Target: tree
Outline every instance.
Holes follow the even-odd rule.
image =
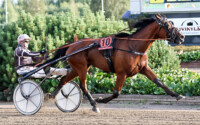
[[[58,6],[59,8],[63,2],[69,2],[71,0],[57,0],[57,2],[56,2]]]
[[[17,3],[18,6],[23,6],[23,1],[25,0],[18,0]]]
[[[7,0],[8,14],[8,22],[13,22],[17,21],[19,15],[18,11],[16,11],[15,7],[14,7],[12,2],[10,1],[12,0]]]
[[[3,5],[0,9],[0,24],[6,23],[5,22],[5,8],[4,10]]]
[[[104,9],[105,13],[104,13],[107,18],[109,18],[113,16],[117,19],[120,19],[123,14],[129,9],[130,0],[104,0]],[[101,0],[91,0],[91,2],[90,6],[91,10],[95,13],[98,11],[100,11],[102,7],[101,4]]]
[[[12,0],[7,0],[8,15],[8,22],[14,22],[18,19],[19,13],[18,12],[11,1]],[[0,24],[4,24],[5,22],[5,3],[4,1],[1,8],[0,6]]]
[[[27,0],[23,1],[23,7],[27,13],[28,12],[31,13],[32,15],[39,14],[37,13],[41,14],[45,14],[46,6],[46,5],[44,0]]]
[[[92,0],[75,0],[76,3],[80,2],[81,3],[90,5],[91,1]]]

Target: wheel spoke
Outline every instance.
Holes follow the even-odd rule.
[[[39,85],[37,85],[34,89],[29,95],[30,95],[38,88],[39,89]],[[39,91],[40,90],[38,90],[38,91]]]
[[[72,99],[68,98],[72,103],[76,106],[76,104]]]
[[[29,97],[31,98],[40,94],[39,92],[38,94],[36,94]]]
[[[28,103],[28,99],[27,101],[26,106],[26,113],[27,111]]]
[[[72,96],[79,94],[81,92],[77,92],[79,93],[76,93],[69,95],[69,97]]]
[[[68,98],[66,101],[65,110],[67,110],[66,107],[67,109]]]
[[[16,101],[17,103],[23,101],[27,99],[24,98],[18,101]]]
[[[70,83],[68,92],[70,92],[71,85]]]
[[[33,105],[34,103],[34,105],[37,109],[37,105],[30,99],[30,101]]]
[[[65,97],[63,98],[56,100],[59,101],[65,99]]]
[[[28,95],[28,93],[25,93],[25,89],[23,84],[20,88],[21,94],[23,95]],[[22,94],[22,93],[23,93],[24,94]]]
[[[71,90],[70,91],[70,92],[66,95],[69,96],[71,92],[75,89],[76,86],[73,86],[75,87]]]
[[[29,84],[29,89],[27,95],[29,95],[31,86],[31,84]]]

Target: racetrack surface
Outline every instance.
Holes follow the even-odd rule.
[[[19,113],[15,108],[12,103],[0,103],[0,125],[11,125],[15,124],[26,125],[80,125],[136,125],[140,124],[145,125],[161,125],[165,124],[170,125],[200,125],[200,106],[194,106],[160,105],[148,105],[139,103],[137,104],[126,103],[120,104],[115,103],[113,104],[103,104],[99,106],[101,113],[96,113],[92,112],[90,104],[86,103],[82,104],[79,109],[74,112],[70,113],[63,113],[54,105],[53,101],[49,101],[44,103],[43,107],[34,115],[29,116],[25,116]]]

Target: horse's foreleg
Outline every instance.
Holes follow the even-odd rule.
[[[86,79],[87,72],[87,68],[84,68],[83,66],[78,69],[80,70],[77,70],[80,78],[80,87],[82,90],[84,94],[88,99],[90,103],[93,107],[92,110],[95,112],[99,113],[100,111],[98,107],[97,108],[97,103],[96,102],[91,95],[87,88]]]
[[[88,86],[83,87],[82,85],[84,84],[80,83],[80,87],[82,90],[84,94],[88,99],[90,103],[93,107],[92,110],[95,112],[99,113],[100,111],[98,107],[97,108],[97,103],[96,102],[88,90],[87,90],[84,88]]]
[[[176,97],[177,100],[179,100],[186,97],[179,95],[179,94],[174,92],[168,88],[165,84],[161,82],[153,72],[149,66],[147,66],[143,68],[140,72],[140,73],[144,75],[149,79],[154,82],[157,86],[162,88],[163,89],[164,89],[167,94],[173,96],[171,97]]]
[[[124,74],[122,75],[117,75],[117,79],[114,92],[112,93],[114,94],[109,97],[104,98],[100,97],[96,99],[96,102],[101,103],[106,103],[110,101],[115,98],[117,98],[120,94],[120,92],[125,81],[126,77],[126,75]]]

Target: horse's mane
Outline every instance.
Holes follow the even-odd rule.
[[[138,29],[132,34],[135,34],[140,31],[147,26],[155,21],[155,19],[153,18],[147,18],[143,19],[138,22],[134,23],[134,22],[131,24],[129,24],[129,29],[131,30],[135,28]]]
[[[135,22],[136,21],[129,22],[129,28],[131,32],[132,30],[132,29],[136,28],[137,30],[136,31],[132,33],[132,35],[137,33],[147,26],[155,21],[155,19],[153,18],[147,18],[143,19],[139,20],[141,21]],[[123,33],[119,33],[114,36],[118,37],[127,37],[131,35],[131,34],[126,33],[122,32]]]
[[[120,33],[119,33],[114,36],[119,37],[127,37],[131,35],[127,33],[122,33],[124,32]]]

